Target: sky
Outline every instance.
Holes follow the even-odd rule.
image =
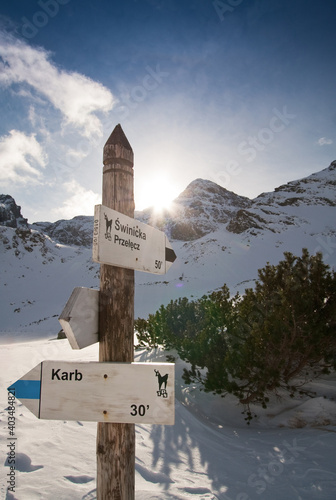
[[[79,215],[93,215],[94,205],[101,202],[102,166],[103,146],[116,125],[120,123],[134,151],[135,206],[139,210],[177,196],[196,178],[208,179],[238,194],[252,198],[292,180],[304,177],[329,166],[336,158],[336,64],[336,4],[334,0],[127,0],[121,2],[105,0],[12,0],[0,5],[0,193],[12,195],[30,222],[66,219]]]

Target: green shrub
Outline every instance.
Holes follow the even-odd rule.
[[[254,289],[247,289],[243,297],[231,297],[226,284],[221,289],[194,301],[183,298],[161,307],[154,315],[150,315],[147,320],[139,319],[135,322],[140,346],[148,345],[154,347],[161,345],[167,349],[175,349],[182,359],[190,363],[190,368],[184,371],[184,380],[189,383],[198,381],[204,390],[223,395],[232,392],[247,408],[247,420],[251,419],[250,403],[259,403],[266,408],[270,395],[286,392],[291,396],[297,391],[304,391],[305,382],[336,368],[336,273],[323,263],[321,253],[311,257],[307,250],[303,249],[301,258],[287,252],[277,266],[268,264],[257,272],[259,277]]]

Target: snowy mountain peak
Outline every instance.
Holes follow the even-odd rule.
[[[0,225],[15,228],[28,228],[27,219],[23,218],[21,212],[21,207],[17,205],[13,197],[9,195],[0,194]]]
[[[203,203],[208,202],[212,204],[224,204],[233,206],[237,208],[250,205],[251,201],[247,198],[236,194],[213,182],[212,181],[198,178],[191,182],[187,187],[177,198],[175,202],[182,204],[187,204],[194,203],[195,199],[197,199]]]
[[[168,233],[170,238],[174,240],[190,241],[198,239],[205,235],[217,230],[219,225],[228,223],[239,209],[249,207],[252,201],[247,198],[238,195],[226,189],[211,181],[198,178],[190,183],[186,188],[174,201],[172,207],[164,212],[158,217],[152,209],[149,209],[137,214],[137,218],[139,218],[145,222],[156,226]]]

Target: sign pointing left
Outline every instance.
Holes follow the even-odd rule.
[[[174,363],[134,363],[43,361],[7,389],[27,407],[37,418],[56,420],[78,420],[102,422],[128,423],[165,424],[172,425],[174,421]]]
[[[42,363],[38,365],[7,389],[10,392],[18,399],[36,416],[40,418],[39,404],[40,400],[41,392],[41,371]]]

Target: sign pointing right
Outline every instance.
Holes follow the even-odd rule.
[[[93,245],[93,260],[100,263],[157,274],[165,274],[176,259],[176,255],[167,237],[164,233],[149,225],[140,222],[116,211],[102,205],[95,205]]]

